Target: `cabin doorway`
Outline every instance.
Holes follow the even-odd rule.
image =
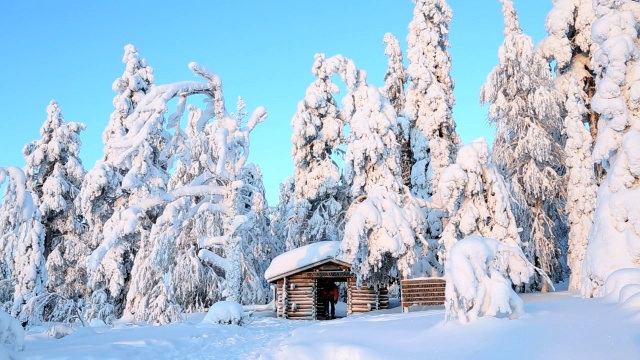
[[[316,282],[316,305],[317,320],[326,320],[343,318],[347,316],[347,278],[318,278]],[[337,292],[338,300],[333,304],[334,308],[334,316],[332,317],[330,313],[327,313],[327,309],[331,312],[331,307],[330,300]]]

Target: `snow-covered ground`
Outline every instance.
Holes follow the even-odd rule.
[[[413,308],[409,314],[403,314],[397,305],[391,309],[327,321],[297,321],[278,319],[269,311],[255,312],[253,321],[246,326],[201,324],[205,314],[194,314],[181,323],[157,327],[123,322],[116,323],[113,327],[81,328],[59,340],[48,334],[51,327],[32,328],[26,333],[26,351],[13,353],[9,344],[0,347],[0,359],[227,359],[504,359],[640,359],[640,320],[634,320],[616,304],[607,303],[602,299],[582,299],[577,292],[559,291],[546,294],[523,294],[526,314],[518,320],[487,317],[464,325],[454,322],[444,323],[444,311],[443,307]],[[337,316],[344,316],[346,308],[344,303],[338,303]]]

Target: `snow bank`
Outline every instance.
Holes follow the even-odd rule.
[[[317,262],[327,259],[339,259],[338,254],[340,250],[341,241],[322,241],[297,248],[282,254],[273,259],[270,265],[265,272],[264,278],[268,280],[293,270],[310,265]]]
[[[619,303],[621,308],[630,315],[632,319],[640,321],[640,269],[636,268],[624,268],[613,272],[607,278],[604,284],[604,300],[607,302]]]
[[[201,322],[201,324],[228,324],[241,325],[245,324],[248,317],[244,313],[243,307],[238,303],[231,301],[219,301],[211,306],[208,312]]]
[[[620,301],[621,294],[621,290],[628,285],[636,284],[640,284],[640,269],[636,268],[623,268],[625,269],[620,269],[612,273],[605,281],[605,295],[604,299],[607,301],[616,302]]]
[[[0,348],[8,340],[12,341],[14,345],[14,349],[17,351],[20,351],[24,349],[24,330],[18,320],[12,317],[8,314],[2,310],[0,310]]]

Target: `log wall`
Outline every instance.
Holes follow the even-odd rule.
[[[376,290],[364,283],[359,290],[357,287],[355,278],[349,278],[347,282],[347,315],[362,313],[374,310],[387,309],[389,308],[389,299],[387,288]]]
[[[317,288],[315,279],[301,277],[301,273],[293,276],[279,280],[277,283],[277,291],[278,301],[277,316],[290,319],[305,319],[307,320],[316,319],[316,300]]]

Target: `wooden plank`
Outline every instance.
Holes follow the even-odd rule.
[[[350,277],[351,273],[347,271],[338,270],[336,271],[321,271],[307,272],[300,275],[304,277],[305,278],[310,278],[314,279],[319,278],[343,278]]]
[[[444,305],[445,301],[443,298],[442,301],[428,301],[417,303],[403,303],[402,305],[403,307],[412,306],[440,306]]]
[[[444,305],[445,299],[444,297],[435,297],[433,298],[427,299],[423,299],[419,301],[402,301],[402,304],[416,304],[431,303],[436,302]]]
[[[407,283],[422,282],[445,282],[447,281],[443,278],[419,278],[415,279],[401,279],[401,284]]]
[[[441,296],[445,296],[445,292],[443,291],[421,291],[423,292],[403,293],[402,292],[401,297],[406,298],[404,297],[411,298],[427,296],[436,296],[434,295]]]
[[[402,303],[414,303],[421,302],[440,301],[444,301],[446,297],[442,296],[443,297],[437,296],[433,296],[435,297],[428,297],[417,299],[404,299],[403,298]]]
[[[289,295],[290,296],[303,295],[308,296],[310,297],[313,293],[313,289],[311,288],[305,289],[298,288],[291,290],[292,289],[287,290],[287,292]]]
[[[439,289],[443,290],[446,289],[446,286],[439,285],[437,286],[419,286],[407,287],[403,287],[401,288],[401,292],[409,292],[417,290],[428,290]]]
[[[434,293],[432,294],[426,294],[419,296],[404,296],[400,298],[403,300],[409,300],[409,299],[413,300],[417,300],[434,297],[443,297],[444,299],[445,295],[442,293]]]
[[[422,289],[442,288],[446,288],[446,284],[415,284],[413,285],[403,285],[401,286],[401,290],[405,290]]]
[[[418,303],[427,302],[438,301],[442,301],[444,302],[446,298],[444,297],[429,297],[431,298],[412,299],[404,299],[400,302],[403,303]]]

